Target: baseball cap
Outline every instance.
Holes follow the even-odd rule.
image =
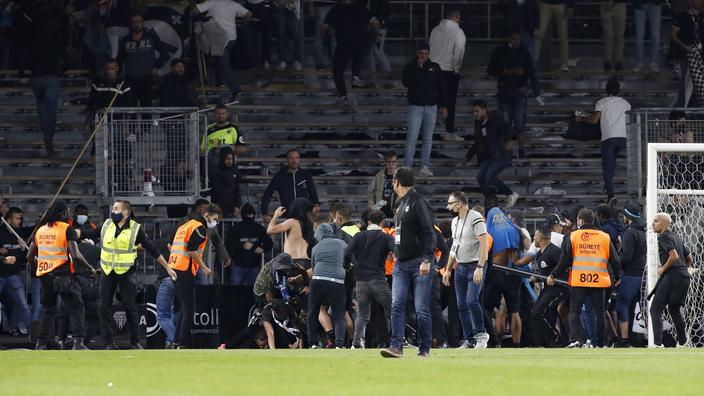
[[[566,223],[562,220],[558,214],[550,214],[545,220],[545,224],[551,226],[553,226],[559,224],[564,226]]]

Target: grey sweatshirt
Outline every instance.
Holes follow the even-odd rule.
[[[312,248],[311,262],[314,276],[327,277],[344,281],[345,277],[345,271],[343,267],[344,253],[347,245],[344,241],[335,238],[334,229],[328,224],[321,224],[315,232],[315,238],[320,242]]]

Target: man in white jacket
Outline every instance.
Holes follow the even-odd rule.
[[[459,25],[461,17],[459,10],[450,8],[446,13],[445,17],[432,31],[430,37],[430,59],[440,65],[447,95],[447,116],[445,120],[445,125],[447,134],[444,140],[464,140],[454,132],[454,128],[455,108],[460,76],[459,73],[462,65],[465,52],[466,37],[462,29]]]

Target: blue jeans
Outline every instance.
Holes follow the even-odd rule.
[[[278,24],[278,31],[279,61],[284,61],[288,63],[295,61],[301,61],[302,52],[301,51],[301,21],[296,16],[294,12],[282,7],[276,8]]]
[[[585,333],[585,337],[592,342],[593,345],[597,345],[597,326],[595,314],[591,301],[588,297],[584,302],[580,316]]]
[[[202,268],[199,268],[198,272],[196,273],[195,282],[196,285],[208,285],[212,284],[212,281],[210,277],[206,276]]]
[[[60,93],[60,83],[58,77],[48,76],[42,76],[38,77],[33,77],[30,84],[33,92],[36,98],[37,110],[38,116],[45,140],[52,140],[55,132]]]
[[[229,89],[233,97],[242,90],[241,89],[239,84],[230,65],[231,53],[235,46],[236,41],[231,39],[226,46],[221,57],[216,57],[215,61],[216,73],[216,80],[220,85],[223,81]]]
[[[636,55],[636,60],[638,64],[643,64],[645,35],[645,25],[647,16],[649,22],[651,46],[651,63],[658,64],[659,60],[659,50],[661,35],[661,22],[662,6],[658,4],[650,3],[646,0],[640,9],[634,9],[635,29]]]
[[[609,198],[614,195],[613,186],[613,179],[616,167],[616,161],[620,151],[626,148],[626,138],[610,138],[601,142],[601,157],[603,170],[604,186],[604,190]]]
[[[260,266],[252,267],[242,267],[233,265],[231,268],[230,277],[230,285],[247,286],[252,286],[255,282],[258,275],[260,271]]]
[[[520,42],[523,47],[528,51],[531,56],[533,63],[532,73],[530,77],[531,81],[531,86],[534,97],[540,96],[539,80],[537,66],[534,53],[535,49],[534,44],[534,37],[532,32],[530,33],[522,33]]]
[[[498,110],[505,122],[514,127],[514,129],[516,134],[520,136],[525,132],[527,120],[527,97],[525,93],[521,88],[516,92],[515,96],[510,99],[502,98],[498,99]]]
[[[169,278],[165,278],[160,284],[156,296],[156,301],[157,321],[164,332],[166,336],[166,342],[175,342],[175,338],[177,322],[177,313],[174,309],[174,300],[177,295],[176,287],[173,281]]]
[[[484,312],[479,297],[486,275],[483,273],[482,282],[478,285],[473,282],[473,276],[476,269],[476,262],[471,264],[458,264],[455,270],[454,277],[457,305],[462,326],[464,339],[469,341],[475,334],[485,332],[484,321]]]
[[[32,321],[40,320],[41,316],[42,309],[41,298],[41,281],[37,278],[31,278],[31,296],[32,300],[31,317]]]
[[[421,106],[409,105],[407,112],[407,134],[404,153],[404,166],[408,167],[412,167],[415,151],[416,144],[418,139],[419,133],[422,133],[421,166],[430,166],[430,160],[432,148],[432,142],[437,114],[437,105],[431,106]]]
[[[19,275],[13,275],[5,277],[0,277],[0,295],[2,295],[5,289],[10,297],[10,300],[13,305],[12,309],[14,313],[16,309],[19,313],[19,320],[21,320],[24,325],[26,330],[30,329],[31,314],[26,299],[25,292],[21,276]]]
[[[616,309],[618,316],[618,320],[622,322],[629,320],[631,304],[639,300],[642,283],[642,277],[623,275],[621,278],[618,288],[618,297],[616,305]]]
[[[397,262],[393,271],[391,318],[391,336],[390,343],[391,347],[401,350],[404,342],[406,322],[406,307],[408,291],[412,288],[417,321],[417,330],[419,342],[419,352],[429,352],[432,344],[432,326],[430,308],[430,301],[433,271],[433,267],[428,275],[419,275],[421,259],[419,258],[404,262]]]
[[[502,158],[496,159],[487,159],[481,166],[477,178],[480,189],[484,194],[485,196],[493,193],[493,188],[495,188],[499,194],[511,195],[513,191],[501,181],[498,177],[501,172],[511,166],[512,159],[510,155],[506,155]]]

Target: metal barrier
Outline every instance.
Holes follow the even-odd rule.
[[[700,108],[645,108],[632,110],[629,114],[629,119],[627,143],[628,171],[628,196],[637,198],[639,202],[644,203],[645,174],[647,143],[704,143],[704,109]],[[679,120],[671,120],[671,113],[680,111],[684,112],[687,118]]]
[[[207,127],[207,116],[198,112],[197,108],[113,108],[108,113],[106,121],[96,136],[96,191],[103,204],[119,199],[125,199],[136,205],[191,204],[198,198],[203,187],[200,180],[205,177],[206,163],[199,159],[199,142]]]

